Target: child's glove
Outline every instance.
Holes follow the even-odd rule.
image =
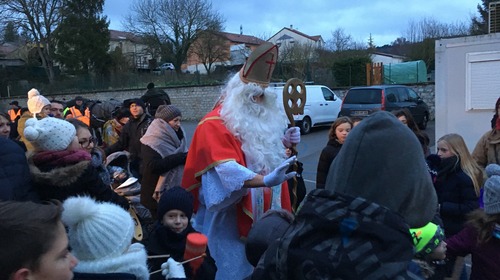
[[[162,273],[166,280],[173,278],[186,278],[186,277],[183,265],[178,262],[176,262],[173,258],[169,258],[167,262],[166,262],[161,265]]]
[[[293,156],[286,160],[269,174],[265,176],[264,176],[263,180],[266,187],[272,187],[280,184],[295,176],[296,172],[295,171],[287,173],[286,172],[290,165],[295,163],[297,161],[296,156]]]

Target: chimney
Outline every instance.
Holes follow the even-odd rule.
[[[293,24],[290,24],[290,29],[293,29]]]
[[[243,35],[243,29],[241,24],[240,27],[240,35]]]

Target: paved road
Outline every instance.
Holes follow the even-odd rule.
[[[317,165],[321,151],[327,143],[329,126],[314,128],[310,134],[301,136],[301,142],[297,147],[299,160],[304,164],[303,176],[306,186],[308,192],[315,188],[316,172]],[[190,142],[197,124],[197,122],[189,121],[184,121],[182,125],[187,135],[188,142]],[[429,135],[431,144],[435,142],[435,125],[434,121],[430,121],[426,130]],[[432,145],[431,152],[433,153],[436,151]]]

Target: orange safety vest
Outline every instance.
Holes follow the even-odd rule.
[[[16,118],[20,117],[21,115],[21,109],[18,109],[17,114],[14,109],[9,109],[8,112],[8,114],[10,118],[11,122],[15,122]]]
[[[90,127],[90,112],[89,108],[86,108],[83,116],[81,113],[81,111],[74,106],[70,108],[69,107],[70,113],[73,116],[70,118],[75,118],[81,121]]]

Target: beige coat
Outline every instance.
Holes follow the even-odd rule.
[[[473,151],[472,156],[481,167],[485,168],[489,164],[493,163],[500,164],[500,130],[492,129],[484,134],[479,140],[476,145]]]

